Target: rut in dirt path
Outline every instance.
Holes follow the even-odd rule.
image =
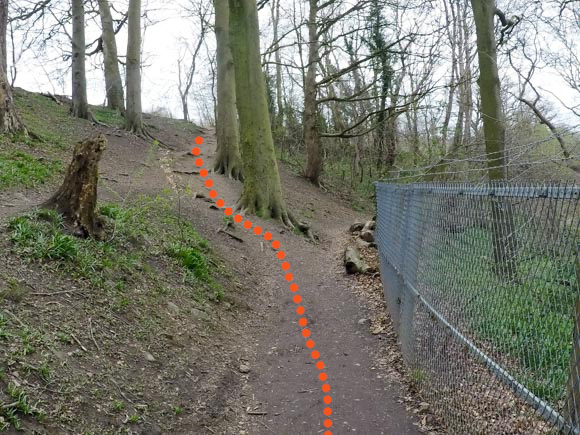
[[[320,240],[320,245],[313,245],[300,236],[276,226],[272,221],[249,217],[253,223],[273,233],[281,243],[302,296],[310,331],[325,364],[331,387],[333,433],[396,434],[419,434],[414,422],[398,399],[402,393],[399,385],[391,381],[375,367],[373,355],[381,345],[380,338],[371,334],[367,325],[358,324],[367,315],[352,291],[354,282],[344,275],[340,255],[346,242],[347,230],[351,222],[360,216],[332,197],[311,186],[305,181],[282,170],[283,188],[290,210],[308,218]],[[261,279],[260,294],[264,294],[264,300],[251,303],[257,312],[247,350],[255,356],[250,363],[251,371],[241,396],[232,398],[234,405],[240,406],[237,421],[231,421],[224,433],[270,433],[291,434],[324,433],[324,408],[322,383],[318,378],[319,373],[302,336],[293,296],[275,253],[250,231],[238,228],[237,233],[246,240],[232,256],[253,264]],[[242,185],[211,173],[215,188],[228,205],[234,204]],[[202,149],[203,167],[210,167],[215,145],[214,137],[205,134],[206,141]]]

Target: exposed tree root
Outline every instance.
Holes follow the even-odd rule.
[[[218,158],[215,164],[213,169],[215,173],[226,176],[226,177],[243,182],[244,178],[243,176],[242,169],[241,161],[235,161],[231,162],[230,159],[222,159]]]
[[[297,229],[311,241],[316,243],[316,238],[312,232],[310,227],[307,223],[298,221],[293,215],[293,214],[287,211],[286,207],[277,200],[269,201],[267,204],[260,202],[259,198],[255,198],[252,200],[245,199],[243,194],[236,206],[236,210],[244,214],[251,214],[263,217],[268,217],[280,221],[283,225],[292,230]]]

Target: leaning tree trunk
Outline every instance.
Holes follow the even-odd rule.
[[[307,162],[304,176],[314,184],[318,186],[323,164],[321,145],[321,141],[317,126],[318,124],[318,111],[317,96],[316,75],[319,59],[319,42],[317,22],[318,8],[318,0],[309,0],[309,4],[310,8],[308,26],[309,34],[309,55],[308,60],[309,64],[306,76],[304,95],[304,137],[307,153]]]
[[[92,139],[76,144],[72,161],[68,168],[64,181],[59,190],[41,207],[54,209],[64,216],[65,221],[70,227],[74,234],[80,237],[90,237],[101,239],[103,235],[103,225],[95,215],[97,200],[98,165],[107,144],[106,138],[102,135]]]
[[[13,133],[19,131],[25,131],[22,123],[15,109],[12,94],[12,90],[7,78],[7,51],[6,47],[7,37],[8,11],[8,0],[0,0],[0,133]]]
[[[127,106],[126,115],[126,129],[138,135],[144,135],[142,116],[141,86],[141,0],[130,0],[129,4],[128,19],[128,36],[127,55],[126,78],[126,90],[127,94],[126,101]]]
[[[505,154],[505,124],[500,91],[500,82],[497,61],[497,55],[494,22],[494,18],[496,11],[495,0],[471,0],[476,27],[478,56],[480,67],[480,73],[479,82],[482,114],[484,127],[485,145],[487,155],[488,175],[490,181],[505,180],[507,172],[506,167],[507,160]],[[502,278],[510,281],[516,279],[516,238],[512,207],[509,199],[501,198],[492,198],[491,207],[493,222],[492,228],[496,273]]]
[[[86,57],[84,4],[84,0],[72,0],[73,29],[72,40],[72,103],[71,112],[73,116],[84,119],[89,119],[90,115],[87,98],[85,60]]]
[[[229,28],[230,14],[228,0],[215,0],[215,29],[217,44],[217,90],[218,96],[216,129],[217,135],[217,154],[214,168],[216,172],[238,180],[242,180],[242,162],[240,153],[238,123],[236,109],[236,89],[234,65],[231,48]]]
[[[123,113],[125,109],[122,80],[119,68],[117,47],[115,34],[110,7],[108,0],[98,0],[100,17],[101,17],[103,47],[105,78],[107,100],[109,108]]]
[[[265,79],[262,68],[260,50],[257,5],[255,0],[229,0],[230,8],[230,32],[235,70],[237,105],[240,121],[240,139],[244,169],[244,188],[237,206],[247,212],[282,220],[286,225],[293,225],[283,199],[269,116]]]

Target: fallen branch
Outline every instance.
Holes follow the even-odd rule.
[[[51,293],[39,293],[41,292],[34,293],[30,293],[30,295],[36,296],[40,296],[47,297],[59,295],[64,294],[70,294],[75,292],[79,290],[68,290],[66,291],[62,291]]]
[[[194,175],[199,175],[199,171],[189,171],[173,170],[172,172],[177,174]]]
[[[92,320],[90,317],[88,321],[89,323],[89,329],[91,338],[98,352],[100,352],[100,348],[94,336],[92,325]]]
[[[80,341],[75,335],[71,333],[70,335],[74,340],[81,348],[83,351],[88,353],[88,351]]]
[[[223,229],[218,229],[217,231],[218,235],[220,233],[222,233],[241,243],[244,243],[244,240],[233,234]]]

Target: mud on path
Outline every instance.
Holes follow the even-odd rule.
[[[158,138],[173,148],[149,151],[150,145],[136,138],[108,133],[109,145],[101,164],[100,199],[116,199],[138,194],[154,195],[167,188],[180,190],[179,212],[194,224],[198,231],[211,242],[222,258],[226,259],[242,285],[253,287],[250,293],[254,299],[241,301],[249,310],[229,318],[231,335],[215,345],[214,351],[229,357],[220,358],[218,364],[223,364],[208,406],[212,410],[204,424],[180,433],[263,434],[311,434],[324,433],[323,396],[317,370],[301,335],[294,303],[273,250],[259,237],[237,225],[232,231],[243,243],[215,231],[224,226],[223,214],[202,198],[193,199],[190,192],[206,192],[189,153],[194,139],[184,132],[163,127],[163,120],[148,120],[159,125]],[[252,222],[271,232],[281,242],[300,290],[313,339],[325,364],[331,388],[333,433],[392,434],[419,434],[415,421],[400,402],[401,386],[376,366],[374,357],[381,345],[381,336],[370,333],[368,325],[358,323],[369,316],[353,292],[355,281],[344,274],[341,257],[350,223],[365,218],[331,195],[315,188],[282,167],[281,172],[284,193],[289,207],[298,217],[309,222],[320,240],[317,245],[272,221],[252,217]],[[9,192],[1,196],[0,220],[23,211],[40,202],[54,186],[49,186],[41,192]],[[212,174],[215,188],[228,205],[234,205],[241,191],[240,183]],[[201,147],[206,169],[212,165],[216,144],[213,130],[202,131],[206,143]],[[249,367],[249,373],[240,370],[241,365]]]

